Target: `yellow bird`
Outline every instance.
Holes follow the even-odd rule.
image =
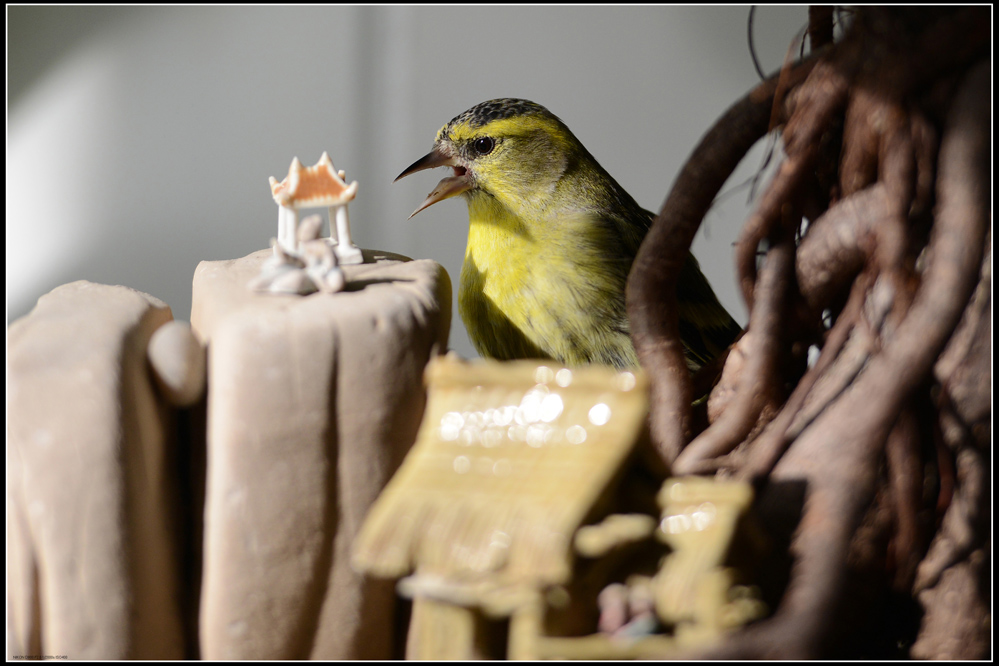
[[[625,286],[634,258],[654,216],[642,207],[605,171],[559,118],[538,104],[523,99],[498,99],[480,103],[449,121],[438,133],[432,150],[395,179],[433,167],[450,167],[454,174],[443,179],[411,216],[435,203],[460,194],[467,200],[470,223],[468,241],[459,283],[459,312],[474,346],[481,355],[498,359],[545,358],[570,366],[599,362],[621,368],[639,365],[630,336],[625,304]],[[718,301],[693,255],[689,255],[678,285],[680,331],[690,369],[695,369],[724,350],[742,330]]]

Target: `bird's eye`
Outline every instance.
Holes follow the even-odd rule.
[[[490,137],[482,137],[475,140],[473,144],[473,147],[476,153],[481,156],[489,154],[493,149],[495,145],[494,139]]]

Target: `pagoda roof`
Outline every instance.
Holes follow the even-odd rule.
[[[347,203],[355,198],[357,187],[357,180],[348,185],[343,179],[343,173],[336,170],[327,152],[324,152],[318,162],[310,167],[304,167],[296,156],[293,160],[287,176],[279,182],[272,176],[269,180],[273,197],[278,205],[290,208],[305,208],[341,205]]]

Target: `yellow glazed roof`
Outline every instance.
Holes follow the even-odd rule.
[[[416,444],[371,510],[355,543],[353,563],[357,569],[387,577],[400,577],[414,570],[456,581],[488,578],[499,585],[566,583],[570,574],[573,535],[631,452],[647,413],[647,384],[640,371],[620,372],[608,367],[567,368],[538,361],[462,361],[446,358],[433,361],[427,367],[428,401]]]

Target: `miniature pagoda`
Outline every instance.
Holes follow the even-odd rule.
[[[337,171],[327,152],[323,153],[318,163],[311,167],[303,167],[297,156],[292,160],[287,177],[279,183],[273,176],[269,179],[272,195],[279,207],[278,230],[278,243],[284,250],[294,253],[298,251],[298,210],[305,208],[328,208],[331,240],[339,265],[363,264],[362,252],[353,242],[350,234],[348,205],[355,197],[357,189],[357,180],[347,186],[344,170]],[[335,226],[336,239],[332,238]]]

